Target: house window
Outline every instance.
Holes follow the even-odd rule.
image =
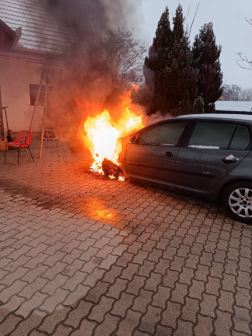
[[[30,94],[30,105],[32,105],[34,106],[36,102],[37,96],[39,89],[39,85],[34,84],[30,84],[29,86]],[[44,106],[45,97],[46,85],[42,85],[41,88],[40,95],[38,101],[38,106]],[[48,102],[50,101],[50,97],[52,94],[54,90],[54,86],[50,86],[49,84],[48,89]]]

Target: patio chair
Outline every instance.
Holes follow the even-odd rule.
[[[34,160],[31,151],[29,147],[30,144],[32,139],[32,132],[23,130],[21,130],[18,135],[16,139],[14,141],[7,143],[6,142],[5,153],[5,162],[6,160],[6,152],[8,147],[15,148],[17,149],[18,155],[18,165],[19,163],[19,158],[21,158],[20,151],[21,148],[28,148],[30,152],[31,156],[34,162]]]

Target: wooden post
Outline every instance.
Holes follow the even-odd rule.
[[[3,116],[2,108],[1,93],[1,87],[0,90],[0,124],[1,128],[0,129],[2,142],[3,141],[5,140],[4,125]]]
[[[42,158],[43,140],[44,133],[44,129],[45,113],[47,109],[48,99],[48,93],[49,75],[49,65],[48,63],[46,70],[46,82],[45,95],[44,106],[42,122],[41,140],[40,147],[40,153],[39,157],[40,159]]]
[[[31,131],[33,123],[36,110],[37,106],[41,91],[43,81],[47,66],[48,60],[48,54],[46,54],[46,56],[43,68],[41,77],[40,81],[39,88],[37,95],[36,100],[34,107],[32,116],[30,126],[29,131]]]

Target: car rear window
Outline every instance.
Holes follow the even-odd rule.
[[[186,121],[182,122],[171,122],[164,124],[157,125],[142,131],[138,140],[138,144],[145,145],[165,145],[176,146],[186,126],[187,122]]]
[[[227,149],[230,143],[233,134],[236,127],[236,125],[231,123],[207,122],[199,122],[195,127],[192,135],[189,141],[188,147],[200,148],[219,149]]]
[[[250,142],[250,137],[248,128],[245,126],[241,126],[240,124],[237,128],[231,144],[230,149],[237,150],[245,150],[248,146]]]

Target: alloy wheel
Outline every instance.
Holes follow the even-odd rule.
[[[252,218],[252,190],[248,188],[238,188],[240,189],[236,189],[230,194],[228,202],[229,202],[229,206],[232,211],[233,212],[240,217],[245,218]]]

